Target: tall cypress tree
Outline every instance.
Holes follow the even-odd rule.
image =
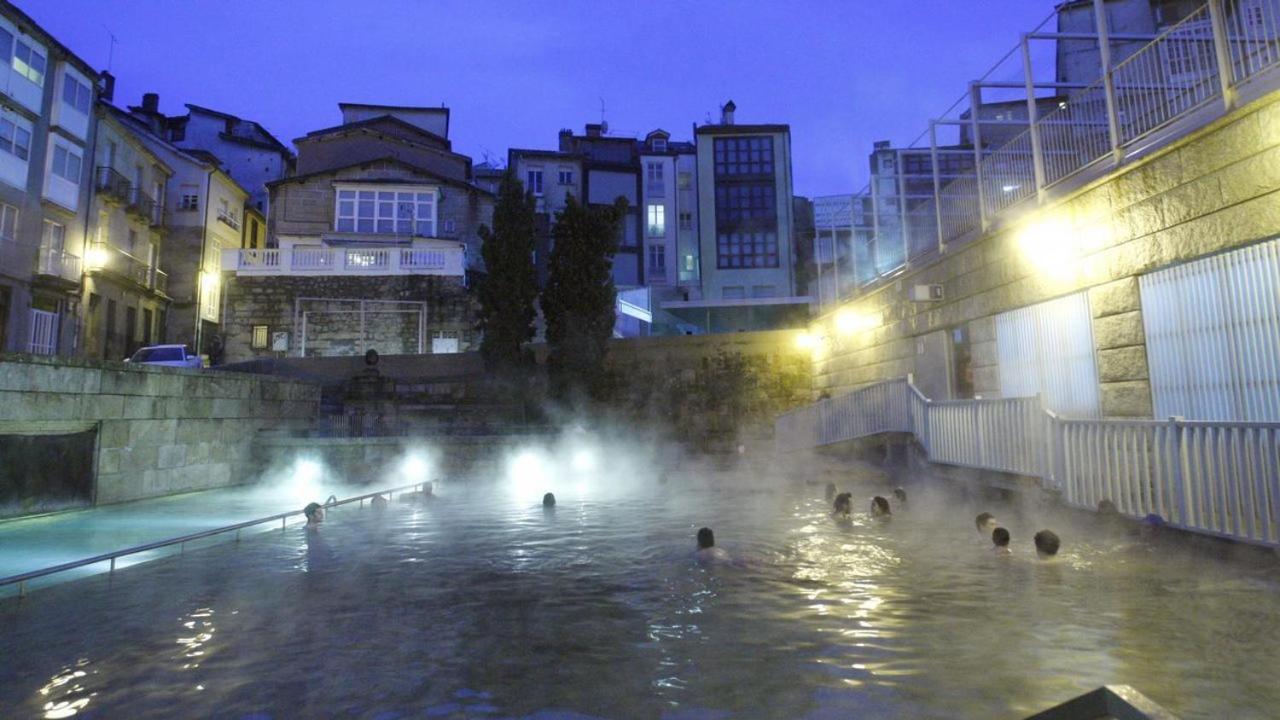
[[[549,258],[549,278],[541,297],[541,306],[546,322],[546,334],[549,353],[548,362],[554,388],[562,397],[576,385],[595,393],[604,374],[604,359],[615,322],[616,289],[612,277],[613,258],[618,248],[621,223],[627,208],[627,201],[620,197],[613,206],[595,207],[584,205],[569,196],[564,210],[559,214],[553,231],[554,245]]]
[[[534,336],[535,305],[538,291],[533,255],[535,248],[535,199],[525,192],[522,184],[509,169],[501,181],[493,218],[493,229],[483,226],[479,229],[487,274],[478,282],[479,326],[483,333],[480,351],[490,371],[505,372],[514,369],[522,363],[522,346]]]

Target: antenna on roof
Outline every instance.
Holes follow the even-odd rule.
[[[106,30],[109,37],[109,50],[107,66],[106,70],[110,71],[112,64],[115,45],[118,43],[118,39],[107,26],[103,24],[104,29]]]

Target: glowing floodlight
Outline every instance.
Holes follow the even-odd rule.
[[[590,472],[596,468],[596,456],[591,450],[585,449],[580,449],[575,451],[572,457],[572,466],[575,471],[580,472]]]
[[[872,315],[845,308],[837,312],[835,319],[835,326],[840,333],[845,335],[872,329],[877,325],[876,320]]]
[[[299,502],[314,501],[318,493],[318,485],[323,473],[323,468],[317,461],[306,459],[300,459],[295,462],[292,475],[289,482],[289,492]]]
[[[417,455],[410,455],[402,461],[400,470],[404,479],[411,483],[418,483],[423,482],[427,479],[429,472],[429,468],[427,462],[421,457]]]
[[[801,332],[796,336],[795,343],[797,347],[802,350],[813,350],[817,348],[818,344],[818,338],[806,332]]]
[[[508,477],[515,489],[522,494],[541,492],[546,484],[548,476],[546,465],[539,453],[531,450],[524,450],[513,457],[508,464]]]
[[[1054,277],[1064,277],[1073,271],[1081,249],[1082,235],[1065,222],[1058,220],[1049,220],[1028,225],[1017,237],[1019,251],[1030,264],[1040,273]]]

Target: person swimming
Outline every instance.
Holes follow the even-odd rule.
[[[1034,543],[1038,557],[1042,560],[1049,560],[1056,556],[1060,547],[1060,539],[1054,532],[1046,529],[1036,533],[1034,537]]]
[[[873,517],[887,517],[892,515],[891,509],[888,500],[881,496],[876,496],[871,500],[870,513]]]
[[[713,531],[709,527],[704,527],[699,529],[696,536],[698,548],[694,556],[701,561],[714,561],[727,560],[729,557],[727,552],[722,549],[715,546],[715,540]]]
[[[375,494],[370,501],[371,507],[375,510],[385,510],[388,505],[388,501],[382,494]]]
[[[851,493],[846,492],[836,495],[833,504],[832,516],[838,519],[848,519],[851,514],[852,509],[851,500]]]
[[[905,490],[901,487],[896,487],[892,493],[899,507],[905,506],[907,499]]]
[[[553,493],[548,492],[544,494],[542,504],[544,508],[550,508],[556,506],[556,499]]]
[[[835,497],[837,493],[837,486],[833,483],[827,483],[825,490],[825,499],[828,501],[832,501]]]
[[[994,516],[988,512],[983,512],[978,515],[975,520],[975,524],[979,533],[988,536],[994,531],[998,524]]]
[[[1011,538],[1009,531],[1005,528],[1001,527],[997,527],[992,531],[993,552],[997,554],[1011,554],[1010,544]]]
[[[304,509],[304,514],[307,519],[307,525],[312,527],[324,521],[324,512],[323,508],[319,503],[311,502]]]

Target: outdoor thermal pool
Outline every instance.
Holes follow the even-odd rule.
[[[626,483],[612,476],[556,490],[560,504],[549,514],[538,503],[543,487],[505,483],[440,482],[436,499],[421,507],[394,502],[385,512],[351,506],[335,509],[317,531],[298,525],[39,590],[24,601],[0,600],[0,717],[197,718],[314,718],[609,717],[1016,718],[1106,683],[1129,683],[1186,718],[1274,718],[1280,705],[1280,576],[1275,569],[1160,544],[1151,549],[1129,539],[1094,539],[1067,518],[1008,506],[978,506],[910,484],[911,504],[886,523],[861,516],[843,528],[829,519],[821,485],[749,491],[730,473],[706,472]],[[991,509],[1013,533],[1014,557],[995,557],[973,526],[973,515]],[[691,560],[695,530],[713,526],[719,544],[746,563],[706,567]],[[1055,527],[1065,540],[1062,558],[1049,565],[1034,560],[1029,537],[1042,526]],[[848,484],[860,512],[884,486]]]

